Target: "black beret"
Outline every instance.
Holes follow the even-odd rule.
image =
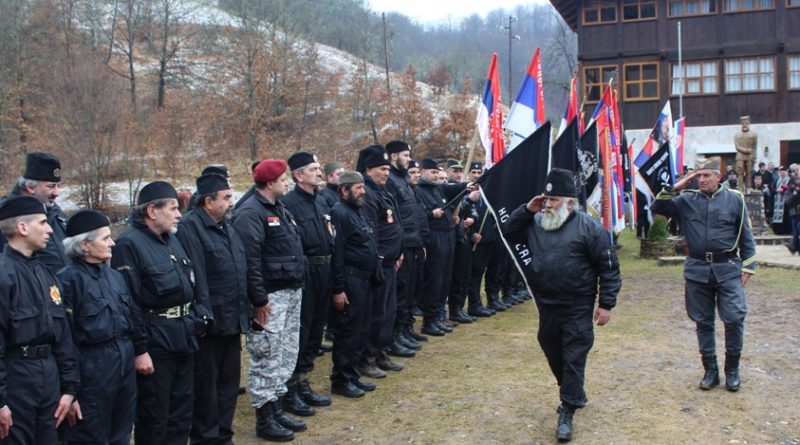
[[[411,147],[407,143],[403,141],[396,140],[390,142],[386,144],[386,150],[388,154],[399,153],[405,151],[410,151]]]
[[[410,160],[408,166],[409,169],[414,168],[419,168],[420,166],[418,161],[414,160]]]
[[[143,187],[139,193],[137,204],[140,205],[161,199],[169,199],[167,198],[177,199],[177,192],[172,185],[164,181],[156,181],[150,183]]]
[[[457,169],[462,169],[463,171],[463,165],[461,165],[460,161],[456,160],[457,159],[449,158],[446,163],[448,168]]]
[[[545,196],[564,197],[577,197],[577,191],[574,179],[574,174],[569,170],[558,168],[553,168],[548,174],[546,179],[545,192]]]
[[[208,195],[223,190],[229,190],[230,187],[226,178],[219,174],[211,173],[202,175],[196,179],[197,194],[202,195]]]
[[[470,163],[470,170],[481,170],[483,169],[483,165],[481,162],[477,161],[474,161]]]
[[[368,154],[367,155],[364,160],[364,165],[366,169],[368,169],[383,166],[387,166],[391,165],[389,158],[387,153],[375,151]]]
[[[29,152],[26,157],[26,168],[23,177],[27,179],[51,182],[61,182],[61,165],[59,159],[55,156],[51,154],[42,152]]]
[[[221,175],[226,178],[231,177],[227,169],[224,165],[220,164],[214,164],[206,167],[201,171],[201,176],[208,174],[212,174],[210,173]]]
[[[421,169],[434,169],[438,170],[439,168],[435,160],[434,160],[430,158],[426,158],[421,161],[420,166]]]
[[[356,171],[364,174],[366,170],[365,161],[370,153],[385,153],[384,147],[380,145],[372,145],[360,150],[356,166]]]
[[[295,153],[289,157],[287,162],[290,170],[293,171],[312,163],[319,163],[317,156],[310,152],[306,152],[304,151]]]
[[[41,214],[46,214],[45,205],[32,196],[22,195],[15,195],[3,200],[0,204],[0,220],[4,220],[9,218],[26,215]]]
[[[66,225],[66,236],[71,237],[92,231],[110,225],[108,217],[102,213],[91,209],[85,209],[78,212],[69,219]]]

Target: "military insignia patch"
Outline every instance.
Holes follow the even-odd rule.
[[[52,301],[57,305],[61,305],[62,301],[59,288],[55,285],[50,286],[50,296]]]
[[[269,227],[276,227],[281,225],[279,217],[275,216],[268,216],[267,219],[267,223]]]
[[[546,186],[546,191],[548,192],[552,191],[553,185],[552,187],[552,183],[547,183]]]

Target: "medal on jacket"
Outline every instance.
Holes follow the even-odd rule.
[[[269,227],[276,227],[281,225],[280,222],[280,218],[277,216],[268,216],[267,219],[267,223]]]
[[[394,221],[393,215],[393,211],[391,209],[387,209],[386,211],[387,215],[387,223],[392,224]]]
[[[62,301],[59,288],[55,285],[51,285],[49,290],[51,299],[56,305],[61,305]]]

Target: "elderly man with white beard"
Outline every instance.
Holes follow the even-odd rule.
[[[509,242],[526,242],[531,252],[531,261],[525,268],[525,274],[535,298],[539,314],[538,340],[560,388],[561,405],[558,410],[559,416],[556,434],[559,441],[569,441],[572,437],[572,420],[575,410],[586,405],[587,400],[584,388],[584,375],[587,356],[593,344],[593,318],[599,327],[609,323],[611,310],[615,305],[621,282],[618,261],[608,233],[598,221],[579,209],[573,173],[567,170],[555,168],[547,176],[544,194],[535,197],[512,213],[503,231]],[[595,299],[600,301],[595,311]]]

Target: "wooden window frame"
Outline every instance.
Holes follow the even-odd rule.
[[[610,3],[603,6],[604,0],[598,0],[598,5],[589,7],[589,6],[582,5],[580,9],[581,18],[581,22],[583,26],[593,26],[613,24],[619,22],[619,8],[617,2]],[[602,21],[602,8],[609,8],[613,7],[615,12],[615,19],[612,21]],[[598,22],[587,22],[585,19],[585,10],[595,10],[598,15]]]
[[[608,64],[606,65],[602,65],[582,66],[582,99],[584,99],[586,104],[598,104],[602,98],[602,92],[604,87],[607,83],[603,76],[603,69],[617,71],[619,70],[619,66],[615,64]],[[587,81],[587,70],[599,69],[600,81],[589,84]],[[596,100],[589,99],[588,90],[590,86],[600,86],[600,99]]]
[[[788,8],[800,8],[800,1],[798,1],[798,3],[794,5],[791,5],[790,2],[792,0],[785,0],[785,7]]]
[[[633,6],[633,4],[626,4],[624,0],[620,4],[622,12],[620,19],[623,23],[629,23],[649,21],[658,19],[658,15],[659,3],[657,0],[636,0],[636,5],[638,9],[640,17],[635,19],[625,19],[624,15],[624,11],[626,6]],[[652,17],[641,18],[641,9],[642,3],[652,3],[655,13],[656,14]]]
[[[622,85],[624,101],[627,102],[639,102],[656,101],[660,100],[660,66],[658,61],[643,61],[639,62],[624,63],[621,75],[622,77]],[[631,81],[631,83],[638,83],[640,87],[640,92],[644,94],[644,83],[651,83],[655,82],[656,86],[656,97],[642,97],[628,98],[628,91],[627,87],[629,82],[626,77],[626,71],[628,67],[637,66],[641,69],[645,65],[656,65],[656,76],[655,80],[646,80],[640,79],[636,81]]]
[[[685,13],[678,15],[672,15],[670,12],[670,2],[673,0],[668,0],[666,6],[666,13],[668,18],[696,17],[716,15],[720,11],[716,10],[716,0],[711,0],[711,4],[715,6],[715,11],[706,13],[702,13],[690,14]],[[693,0],[674,0],[679,1],[684,5],[684,9],[685,11],[685,6],[687,2]]]
[[[683,61],[683,65],[692,64],[700,64],[702,69],[702,65],[708,63],[715,63],[715,69],[714,76],[716,84],[716,92],[711,93],[702,91],[703,81],[710,76],[704,76],[702,72],[700,77],[684,77],[684,89],[683,96],[687,97],[710,96],[718,96],[721,94],[719,68],[720,66],[719,60],[711,59],[706,60],[697,60]],[[687,79],[699,79],[701,83],[701,93],[691,93],[687,92]],[[673,76],[673,68],[678,65],[676,61],[669,64],[669,87],[670,97],[676,97],[680,95],[674,94],[672,86],[673,82],[677,78]]]
[[[751,12],[768,11],[776,9],[776,2],[780,0],[772,0],[773,4],[772,7],[765,7],[767,8],[757,7],[744,9],[728,10],[727,7],[727,0],[721,0],[722,4],[722,12],[727,14],[746,13]],[[752,0],[755,2],[759,2],[761,0]],[[745,0],[735,0],[741,2]]]
[[[791,74],[794,72],[800,73],[800,68],[798,71],[792,71],[790,64],[790,59],[795,58],[800,59],[800,53],[796,54],[787,54],[787,61],[786,65],[787,71],[787,89],[790,91],[796,91],[800,90],[800,83],[796,86],[792,87],[790,83],[791,81]]]
[[[722,59],[723,67],[723,74],[722,78],[724,87],[724,94],[728,95],[747,94],[770,93],[777,92],[778,71],[777,56],[753,56],[751,57],[730,57]],[[734,60],[740,61],[754,59],[758,60],[769,58],[773,60],[773,89],[742,90],[736,91],[728,91],[727,82],[728,75],[726,62]],[[737,76],[744,76],[741,73]]]

